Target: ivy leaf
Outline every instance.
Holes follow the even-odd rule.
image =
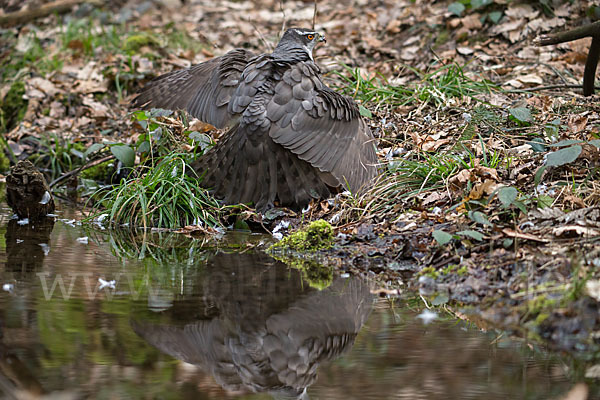
[[[488,14],[488,17],[493,24],[497,24],[500,20],[502,18],[503,14],[501,11],[493,11]]]
[[[471,6],[473,10],[484,7],[492,3],[492,0],[471,0]]]
[[[138,153],[146,153],[150,151],[150,144],[148,140],[146,140],[144,141],[138,145],[137,150]]]
[[[529,109],[525,107],[517,107],[515,108],[509,109],[509,111],[512,117],[513,117],[518,121],[522,123],[530,123],[533,121],[532,118],[531,113]]]
[[[463,231],[457,232],[458,235],[469,237],[473,239],[478,241],[482,241],[484,237],[484,235],[479,232],[472,230],[467,230]]]
[[[457,2],[454,2],[448,6],[448,11],[456,16],[460,17],[464,11],[465,10],[465,6],[461,3]]]
[[[359,111],[360,115],[364,117],[369,119],[372,118],[372,112],[368,109],[361,105],[359,105]]]
[[[590,141],[589,140],[589,144],[590,144],[598,148],[600,148],[600,139],[595,139]]]
[[[568,139],[567,140],[563,140],[554,144],[550,144],[549,146],[554,147],[564,147],[571,146],[571,145],[583,143],[584,142],[580,140]]]
[[[507,208],[516,200],[518,193],[517,189],[513,187],[503,187],[499,189],[498,193],[498,197],[500,201],[505,208]]]
[[[554,152],[547,154],[546,165],[549,166],[561,166],[575,161],[582,151],[582,146],[578,145],[570,147],[564,148]]]
[[[86,150],[83,154],[83,158],[86,159],[92,154],[98,151],[104,147],[104,144],[100,143],[95,143],[86,149]]]
[[[531,141],[526,143],[531,146],[533,151],[536,152],[544,152],[547,150],[545,145],[543,139],[539,138],[535,138]]]
[[[131,167],[134,165],[135,157],[135,153],[133,149],[126,145],[116,145],[111,147],[111,151],[114,156],[120,161],[121,161],[123,165],[127,167]]]
[[[477,211],[469,211],[468,216],[469,218],[478,223],[492,227],[493,227],[493,224],[489,222],[489,221],[486,216],[486,215],[481,212]]]
[[[450,234],[441,230],[434,230],[432,234],[434,238],[440,245],[444,245],[450,242],[453,238],[454,237]]]

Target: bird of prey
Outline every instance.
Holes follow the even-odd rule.
[[[230,254],[218,253],[210,258],[198,282],[188,282],[188,288],[194,288],[172,304],[172,308],[164,313],[160,324],[144,320],[141,312],[131,323],[133,330],[157,349],[185,362],[196,365],[210,373],[224,389],[234,392],[270,392],[275,398],[306,399],[306,388],[316,381],[319,365],[337,358],[351,349],[360,330],[370,314],[374,299],[366,282],[356,277],[335,279],[328,288],[321,290],[312,289],[302,277],[302,273],[261,253]]]
[[[313,199],[325,198],[344,188],[356,193],[377,175],[376,149],[373,137],[353,99],[335,92],[322,82],[320,70],[314,61],[312,51],[318,43],[326,41],[324,35],[309,29],[289,28],[272,53],[256,55],[244,49],[235,49],[224,55],[196,65],[159,76],[144,87],[133,101],[133,107],[151,108],[182,109],[202,121],[228,130],[217,144],[191,166],[202,178],[201,185],[214,190],[215,195],[230,204],[252,202],[259,211],[264,211],[276,205],[302,208]]]

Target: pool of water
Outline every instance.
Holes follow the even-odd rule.
[[[552,354],[525,340],[512,340],[500,331],[482,331],[471,323],[453,318],[449,313],[428,311],[417,296],[410,294],[393,300],[374,297],[374,284],[352,277],[332,277],[316,283],[301,270],[293,268],[247,246],[267,239],[259,235],[228,234],[220,240],[203,241],[171,233],[135,234],[125,231],[107,232],[76,224],[74,213],[60,212],[56,221],[35,226],[17,224],[5,207],[0,209],[0,286],[0,393],[4,398],[101,399],[157,398],[178,399],[219,399],[223,398],[328,399],[547,399],[587,393],[590,399],[598,396],[598,369],[591,355]]]

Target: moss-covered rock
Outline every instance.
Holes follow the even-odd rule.
[[[107,161],[81,171],[80,176],[81,178],[104,182],[110,182],[111,176],[115,173],[114,162],[111,160]]]
[[[310,252],[320,250],[325,250],[331,248],[334,242],[333,228],[329,223],[323,220],[318,220],[312,222],[307,226],[291,234],[280,241],[272,245],[269,250],[285,249],[302,252],[306,251]]]
[[[27,109],[28,101],[23,98],[25,91],[25,86],[23,81],[15,81],[12,85],[0,104],[0,115],[3,127],[8,131],[18,124],[23,118]]]
[[[143,32],[141,33],[129,36],[122,45],[122,49],[127,52],[132,54],[138,52],[141,47],[148,46],[159,46],[160,44],[158,39],[151,34]]]

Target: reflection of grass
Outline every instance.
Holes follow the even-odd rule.
[[[202,249],[203,242],[198,240],[194,240],[178,233],[170,232],[158,232],[152,233],[145,231],[138,231],[118,229],[109,230],[109,236],[108,240],[110,244],[112,253],[121,260],[136,259],[140,260],[145,259],[153,259],[158,265],[195,265],[200,261],[204,261],[208,257],[208,253]]]

